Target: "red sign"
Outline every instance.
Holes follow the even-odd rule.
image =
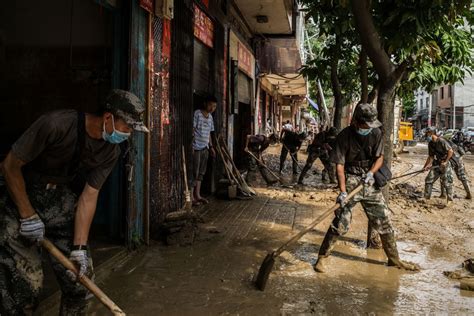
[[[194,36],[200,40],[209,47],[213,48],[214,32],[214,25],[211,19],[194,3]]]
[[[153,5],[153,0],[139,0],[140,6],[144,9],[148,11],[149,13],[153,13],[154,12]]]
[[[239,68],[243,70],[247,75],[252,76],[252,55],[248,49],[242,44],[239,41],[238,46],[238,62]]]
[[[169,85],[170,80],[169,75],[169,65],[171,54],[171,24],[169,20],[163,19],[162,49],[162,59],[161,57],[162,65],[161,64],[162,70],[160,74],[162,84],[161,90],[162,96],[162,105],[161,116],[162,126],[170,124],[169,90],[170,92]]]

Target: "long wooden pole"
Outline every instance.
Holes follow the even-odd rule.
[[[103,304],[115,315],[127,315],[91,280],[87,276],[83,276],[78,278],[78,281],[97,297],[98,300]],[[77,275],[78,271],[76,267],[56,246],[46,238],[41,241],[41,245],[55,258],[67,269],[71,271]]]

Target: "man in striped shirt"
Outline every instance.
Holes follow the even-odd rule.
[[[215,152],[212,145],[211,132],[214,132],[214,124],[212,115],[217,105],[217,101],[214,96],[209,96],[206,100],[203,109],[199,109],[194,112],[193,123],[193,175],[192,179],[193,195],[193,205],[207,204],[208,200],[202,197],[200,193],[202,180],[206,172],[209,153],[213,157],[215,157]]]

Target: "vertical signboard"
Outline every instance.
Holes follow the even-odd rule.
[[[207,47],[214,48],[214,25],[212,20],[194,3],[194,36],[204,43]]]

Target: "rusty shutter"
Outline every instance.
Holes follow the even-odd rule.
[[[238,76],[238,101],[242,103],[249,104],[250,104],[251,98],[251,82],[250,78],[243,73],[244,72],[239,71]]]
[[[196,39],[194,41],[194,54],[193,85],[193,89],[198,92],[206,94],[211,93],[210,84],[210,54],[211,50],[200,41]]]

